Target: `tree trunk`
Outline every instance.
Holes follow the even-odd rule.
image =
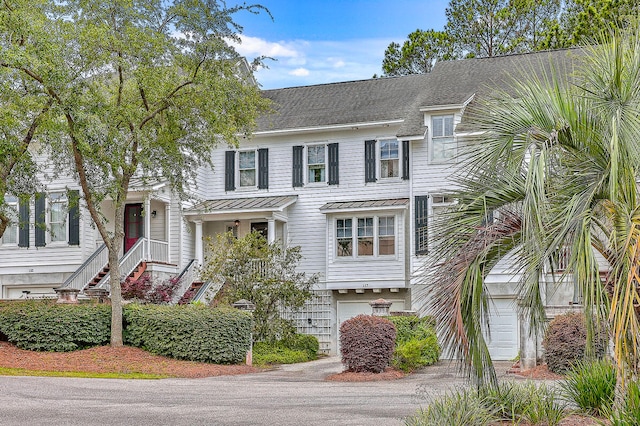
[[[110,342],[112,347],[118,347],[123,346],[123,340],[122,336],[123,328],[121,287],[120,278],[119,255],[120,251],[115,244],[115,236],[112,241],[113,244],[108,245],[109,255],[110,286],[112,315],[111,318],[111,340]]]

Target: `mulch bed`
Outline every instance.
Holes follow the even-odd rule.
[[[141,349],[127,346],[114,348],[109,346],[96,347],[78,351],[62,353],[50,352],[38,352],[22,350],[6,342],[0,342],[0,367],[44,371],[76,371],[98,373],[138,373],[164,375],[172,377],[191,378],[198,378],[225,375],[235,375],[259,372],[261,369],[245,365],[221,365],[179,360],[152,354]]]
[[[340,373],[330,375],[325,378],[326,381],[347,382],[366,382],[375,381],[394,380],[402,378],[407,375],[401,371],[388,366],[384,371],[380,373],[344,371]]]

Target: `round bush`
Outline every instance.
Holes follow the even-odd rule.
[[[545,357],[549,370],[559,374],[563,374],[569,371],[576,363],[585,359],[586,350],[587,334],[584,314],[580,313],[569,313],[556,316],[549,324],[542,343],[545,351]],[[605,353],[607,342],[607,337],[604,330],[600,330],[594,338],[594,355],[598,358],[602,358]]]
[[[359,315],[342,323],[340,330],[340,338],[342,361],[350,371],[359,372],[368,372],[381,373],[390,363],[394,352],[396,332],[395,326],[389,320],[379,317],[368,315]]]

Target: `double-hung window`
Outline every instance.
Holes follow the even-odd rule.
[[[68,202],[67,197],[65,193],[50,193],[49,218],[50,240],[52,243],[56,242],[66,242],[68,233],[67,226]]]
[[[251,151],[240,151],[238,157],[239,155],[239,181],[240,187],[256,187],[256,154],[253,150]]]
[[[325,182],[326,178],[325,169],[326,171],[325,152],[325,145],[313,145],[307,147],[307,157],[308,179],[308,183],[321,182]]]
[[[0,241],[1,241],[2,245],[18,245],[18,224],[19,220],[18,213],[18,201],[17,197],[11,196],[5,196],[5,202],[7,207],[6,214],[10,222],[6,228],[2,237]]]
[[[351,257],[361,258],[374,257],[394,256],[396,252],[396,241],[395,216],[384,216],[372,215],[362,217],[340,218],[336,219],[336,244],[337,250],[336,254],[338,258]]]
[[[449,115],[433,116],[431,120],[432,124],[431,128],[432,130],[431,138],[432,142],[431,149],[431,160],[436,162],[443,161],[447,161],[455,157],[457,153],[457,145],[454,136],[454,115]]]
[[[399,176],[400,163],[399,156],[399,143],[397,139],[379,140],[380,150],[380,176],[382,179],[387,178],[394,178]]]
[[[268,189],[269,175],[269,157],[267,148],[261,148],[256,150],[230,151],[225,151],[225,166],[224,181],[225,191],[232,191],[236,190],[236,186],[243,188],[249,188]]]

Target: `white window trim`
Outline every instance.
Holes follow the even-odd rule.
[[[450,113],[440,113],[428,115],[425,121],[429,122],[429,147],[428,152],[430,164],[445,164],[455,162],[458,154],[458,139],[455,131],[455,127],[457,122],[457,115],[452,112]],[[451,157],[440,159],[434,159],[434,143],[433,122],[434,118],[439,118],[446,117],[448,116],[452,117],[453,125],[452,136],[438,136],[434,138],[437,140],[451,137],[455,146],[455,150],[453,156]],[[443,130],[444,128],[444,122],[443,124]]]
[[[18,220],[18,222],[14,223],[10,223],[5,230],[4,235],[0,239],[0,246],[7,247],[17,247],[19,244],[20,235],[19,222],[19,199],[15,197],[9,195],[5,195],[5,202],[8,208],[13,208],[15,211],[15,216]],[[5,242],[5,238],[6,232],[11,228],[13,228],[15,232],[15,243],[9,242]]]
[[[328,186],[328,141],[319,141],[317,142],[311,142],[304,145],[303,154],[303,163],[304,167],[303,178],[303,182],[304,186]],[[309,182],[309,166],[308,159],[309,147],[315,147],[317,146],[323,146],[325,158],[324,157],[325,175],[325,180],[321,182]]]
[[[46,206],[45,214],[46,220],[45,219],[46,231],[46,241],[47,245],[56,246],[68,246],[69,238],[69,222],[68,218],[69,206],[69,202],[67,194],[65,191],[52,191],[47,194],[45,206]],[[64,205],[62,223],[65,229],[65,236],[63,240],[53,242],[51,214],[52,214],[53,196],[60,194],[62,202],[59,203]]]
[[[402,171],[403,166],[402,162],[403,154],[403,145],[399,139],[391,137],[389,138],[382,138],[376,139],[376,176],[379,182],[396,182],[402,180],[403,170]],[[395,140],[398,145],[398,176],[390,177],[383,177],[381,173],[382,173],[382,146],[381,142],[386,141],[392,141]]]
[[[370,260],[397,260],[399,248],[399,215],[395,213],[378,212],[374,213],[359,212],[356,214],[346,214],[336,215],[331,221],[333,229],[331,235],[332,235],[334,248],[333,253],[334,261],[341,262],[360,262]],[[394,220],[394,255],[379,255],[379,217],[392,217]],[[357,252],[358,242],[358,219],[363,219],[366,218],[373,218],[373,236],[374,242],[373,255],[365,255],[359,256]],[[338,256],[337,231],[337,221],[344,219],[352,219],[352,252],[351,256]]]
[[[241,191],[246,190],[254,190],[258,187],[259,173],[259,169],[258,148],[252,148],[250,149],[242,149],[236,151],[236,156],[235,179],[237,183],[236,191],[237,190]],[[255,173],[254,178],[254,185],[243,186],[241,182],[240,155],[242,153],[247,153],[252,151],[254,154],[254,169]]]

